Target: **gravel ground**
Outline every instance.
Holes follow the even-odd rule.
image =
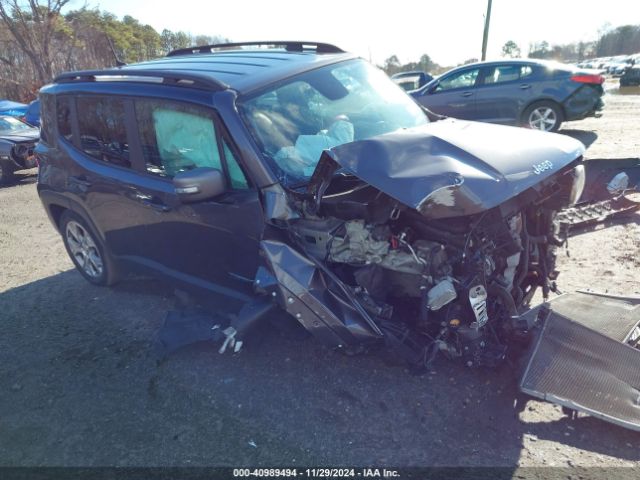
[[[25,175],[17,185],[0,189],[0,316],[3,333],[0,342],[0,465],[95,466],[276,465],[515,466],[615,466],[640,467],[640,435],[583,415],[571,421],[555,406],[519,395],[514,374],[508,364],[497,370],[471,370],[441,359],[428,374],[415,375],[376,356],[347,357],[328,351],[296,330],[263,331],[238,355],[219,355],[209,344],[185,349],[158,365],[153,352],[154,338],[166,312],[175,305],[170,289],[153,280],[132,278],[112,289],[93,288],[74,271],[58,235],[49,223],[36,195],[34,174]],[[583,233],[570,240],[570,257],[561,255],[559,287],[565,290],[587,287],[620,294],[639,293],[637,271],[640,261],[640,215],[635,214],[606,228]],[[634,95],[609,94],[604,118],[568,123],[563,131],[590,144],[589,158],[638,157],[640,150],[640,92]]]

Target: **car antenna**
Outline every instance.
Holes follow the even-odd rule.
[[[116,52],[113,44],[111,39],[109,35],[105,33],[105,35],[109,44],[112,53],[115,59],[115,62],[117,67],[121,67],[127,65],[126,63],[119,59],[119,58]]]

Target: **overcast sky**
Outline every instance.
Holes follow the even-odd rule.
[[[195,34],[221,35],[236,41],[263,40],[302,40],[334,43],[344,49],[381,63],[395,53],[403,63],[417,60],[424,52],[441,65],[452,65],[480,55],[486,0],[381,0],[375,1],[353,0],[323,0],[319,1],[287,0],[234,0],[230,1],[166,0],[88,0],[88,6],[98,6],[121,17],[128,14],[160,31],[165,28],[186,31]],[[526,52],[530,42],[545,40],[552,44],[594,40],[603,25],[640,24],[640,0],[493,0],[488,52],[488,58],[499,56],[503,43],[513,39]],[[75,0],[70,6],[77,9],[85,0]]]

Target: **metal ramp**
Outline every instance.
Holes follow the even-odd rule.
[[[640,298],[629,298],[582,292],[560,295],[548,303],[528,313],[536,316],[542,327],[533,347],[520,383],[520,389],[527,394],[578,411],[583,412],[621,426],[640,431],[640,349],[630,346],[637,343],[640,336]]]

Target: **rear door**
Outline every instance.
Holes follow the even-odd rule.
[[[420,103],[432,111],[441,115],[450,116],[456,118],[474,120],[477,116],[475,98],[475,87],[480,71],[480,67],[473,67],[454,72],[443,76],[439,81],[416,98]]]
[[[535,92],[532,66],[525,64],[506,63],[488,66],[483,68],[476,87],[476,103],[477,119],[481,121],[506,124],[517,124],[520,119],[520,113],[531,101]]]

